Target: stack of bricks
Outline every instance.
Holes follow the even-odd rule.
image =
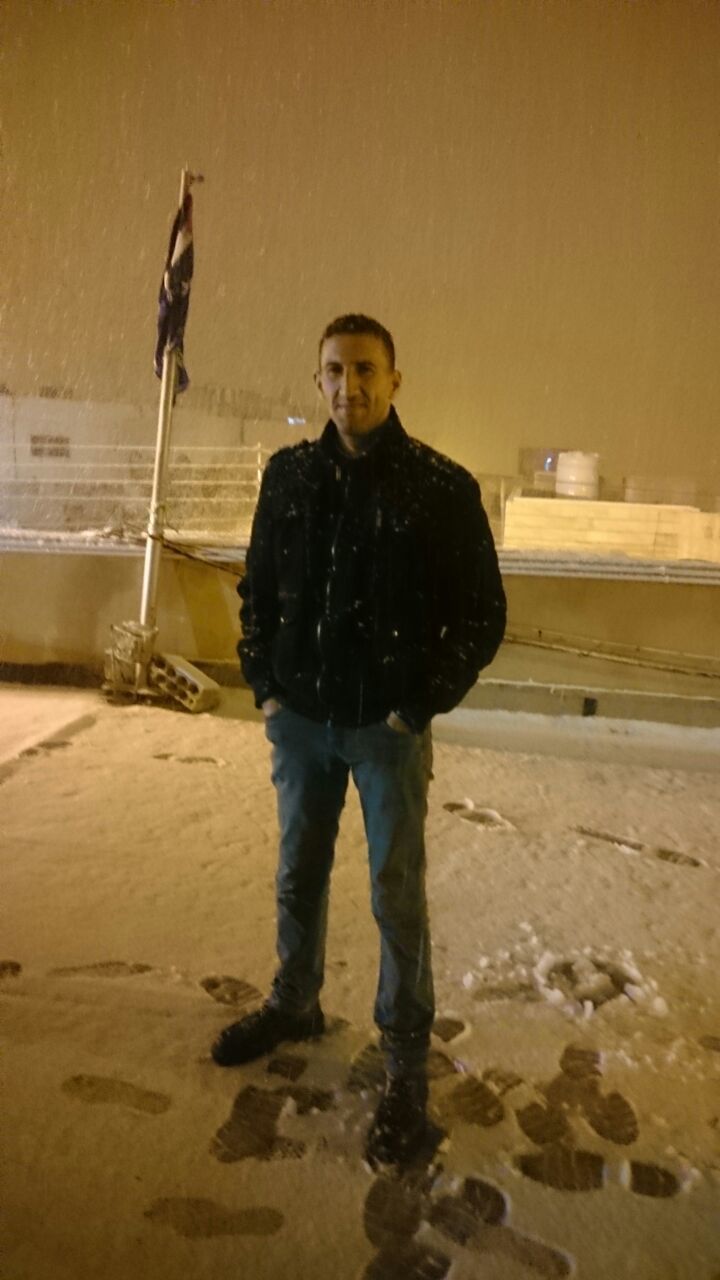
[[[551,499],[516,496],[508,500],[505,510],[503,548],[510,549],[573,551],[599,555],[618,553],[645,559],[666,560],[701,560],[720,563],[720,514],[701,512],[695,508],[671,505],[591,501],[579,499]]]

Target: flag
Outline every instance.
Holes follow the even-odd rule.
[[[158,332],[154,363],[154,369],[157,376],[162,377],[163,357],[166,347],[176,350],[178,363],[177,390],[184,391],[190,383],[184,363],[183,342],[189,304],[190,287],[193,273],[194,259],[192,224],[192,195],[187,192],[173,222],[165,268],[159,291]]]

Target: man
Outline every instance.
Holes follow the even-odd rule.
[[[270,995],[261,1009],[226,1028],[212,1047],[215,1062],[228,1066],[252,1060],[282,1043],[318,1037],[325,1028],[318,997],[323,983],[329,877],[349,772],[359,790],[368,844],[373,912],[380,931],[380,972],[374,1014],[386,1063],[387,1083],[366,1143],[370,1163],[401,1164],[421,1146],[426,1126],[427,1058],[434,1008],[425,884],[424,824],[431,765],[430,720],[456,706],[495,654],[505,631],[505,601],[494,545],[475,479],[459,465],[405,434],[392,403],[401,381],[391,334],[378,322],[361,315],[345,315],[329,325],[321,338],[316,382],[331,415],[320,439],[279,450],[265,468],[240,595],[243,636],[238,647],[243,671],[266,718],[281,833],[277,893],[278,968]]]

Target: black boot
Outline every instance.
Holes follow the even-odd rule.
[[[422,1146],[427,1132],[426,1108],[428,1093],[427,1077],[424,1073],[415,1072],[387,1077],[384,1093],[367,1136],[365,1152],[366,1158],[371,1165],[397,1165],[405,1163],[414,1157]]]
[[[319,1006],[307,1014],[293,1016],[266,1003],[259,1009],[224,1029],[211,1047],[211,1057],[220,1066],[233,1066],[249,1062],[270,1052],[284,1041],[300,1041],[318,1037],[323,1034],[325,1027],[324,1016]]]

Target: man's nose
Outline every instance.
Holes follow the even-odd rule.
[[[351,397],[357,389],[358,383],[357,371],[351,366],[343,369],[341,380],[341,388],[344,396]]]

